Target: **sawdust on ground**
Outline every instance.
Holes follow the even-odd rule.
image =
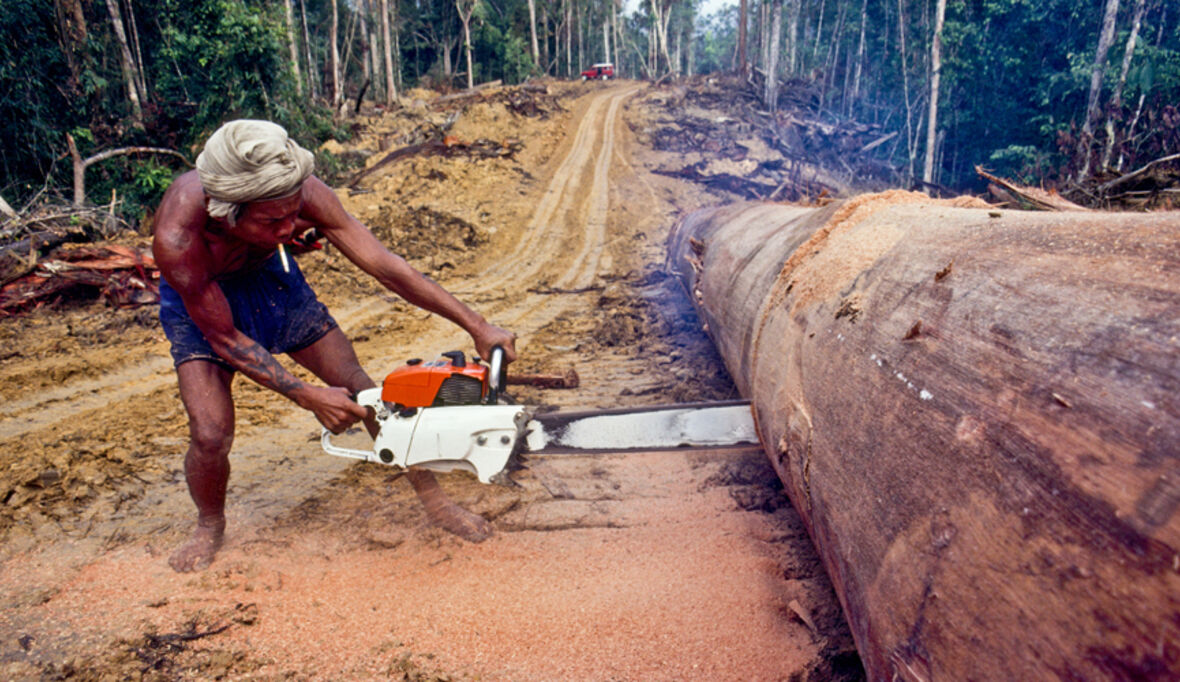
[[[836,599],[798,519],[760,451],[536,459],[515,489],[483,486],[463,474],[443,476],[443,485],[458,501],[493,521],[498,535],[479,546],[464,543],[429,526],[406,484],[388,469],[322,455],[315,421],[282,399],[241,379],[235,385],[238,424],[229,494],[227,545],[210,569],[197,575],[175,575],[165,557],[191,531],[192,515],[181,468],[187,426],[163,336],[151,310],[113,311],[96,302],[74,302],[0,323],[0,672],[9,679],[154,679],[252,677],[264,679],[855,679],[862,673]],[[519,402],[589,407],[731,398],[736,393],[676,282],[663,274],[664,237],[678,215],[730,199],[649,171],[672,158],[638,145],[632,129],[645,127],[647,101],[664,93],[629,83],[550,84],[562,105],[541,117],[518,116],[496,103],[467,105],[447,132],[463,139],[521,140],[525,145],[513,158],[407,158],[376,173],[357,192],[339,191],[348,208],[413,263],[496,321],[520,333],[518,371],[578,369],[583,385],[570,393],[520,388]],[[471,345],[460,332],[385,293],[330,248],[299,258],[309,280],[357,346],[363,365],[377,377],[408,358]],[[383,151],[406,144],[441,117],[420,105],[418,111],[361,117],[353,150],[373,164]]]

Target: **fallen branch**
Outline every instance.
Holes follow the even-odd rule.
[[[1112,189],[1128,183],[1138,178],[1158,166],[1171,161],[1180,160],[1180,154],[1173,154],[1152,161],[1138,169],[1107,182],[1097,187],[1100,193],[1105,194]]]
[[[483,139],[469,143],[464,142],[452,136],[447,136],[441,139],[434,139],[421,143],[400,148],[391,152],[375,164],[355,175],[347,186],[351,189],[356,189],[360,181],[379,170],[401,159],[413,156],[441,156],[450,157],[462,155],[482,158],[511,157],[524,146],[517,140],[507,140],[499,142]]]
[[[976,166],[976,172],[982,177],[1000,187],[1020,204],[1022,208],[1028,208],[1036,210],[1061,211],[1087,211],[1091,210],[1071,202],[1053,191],[1047,191],[1036,188],[1022,187],[986,172],[981,166]]]

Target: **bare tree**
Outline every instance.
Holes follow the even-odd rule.
[[[910,177],[914,177],[914,163],[916,151],[916,145],[912,117],[913,104],[910,97],[905,30],[906,15],[905,14],[903,0],[898,0],[899,15],[898,20],[898,30],[900,61],[903,79],[903,91],[906,113],[907,154],[908,158],[908,172]]]
[[[866,45],[867,11],[868,0],[863,0],[862,5],[861,19],[857,52],[855,60],[854,73],[850,101],[855,102],[859,97]],[[851,112],[851,102],[848,110]]]
[[[778,68],[778,63],[780,51],[780,35],[781,37],[783,7],[782,0],[772,0],[770,11],[772,16],[768,53],[769,57],[766,69],[765,101],[771,112],[777,111],[778,89],[779,85]]]
[[[1106,71],[1107,54],[1113,41],[1118,10],[1119,0],[1107,0],[1092,72],[1087,108],[1079,143],[1079,152],[1082,156],[1082,165],[1077,180],[1085,179],[1090,173],[1094,124],[1098,116],[1101,87]]]
[[[288,41],[290,54],[290,62],[295,82],[297,95],[302,96],[303,89],[302,84],[302,78],[300,70],[297,44],[295,37],[293,9],[292,0],[283,0],[285,8]]]
[[[455,0],[456,8],[459,14],[463,26],[464,38],[464,48],[466,57],[467,85],[468,89],[474,88],[473,74],[472,51],[470,28],[470,24],[472,16],[479,4],[479,0]]]
[[[604,57],[604,61],[608,63],[612,61],[610,45],[610,22],[609,15],[605,15],[602,26],[603,35]]]
[[[321,91],[319,81],[316,75],[318,70],[311,49],[311,43],[304,0],[300,0],[300,5],[304,39],[304,45],[307,59],[308,69],[308,79],[309,93],[313,96],[319,97]]]
[[[330,32],[330,50],[332,78],[333,82],[332,91],[332,106],[335,111],[339,111],[343,98],[343,93],[341,85],[341,67],[338,46],[339,20],[337,0],[331,0],[332,18]]]
[[[135,67],[121,15],[118,0],[105,0],[111,19],[113,30],[120,48],[121,64],[126,85],[128,101],[132,109],[133,122],[138,127],[143,128],[143,117],[142,104],[138,86],[138,78],[135,71]]]
[[[396,100],[397,93],[394,75],[394,67],[392,45],[390,37],[390,26],[388,0],[381,0],[382,26],[386,82],[385,102],[391,106]]]
[[[1124,51],[1124,55],[1119,77],[1110,101],[1110,109],[1113,114],[1107,117],[1105,126],[1107,138],[1102,161],[1102,168],[1109,167],[1115,141],[1114,116],[1122,107],[1122,96],[1130,66],[1134,53],[1146,7],[1146,0],[1137,0],[1130,33]]]
[[[787,71],[792,75],[796,75],[799,70],[799,59],[800,51],[798,45],[798,26],[801,7],[801,0],[787,0],[790,4],[790,10],[788,18],[788,26]]]
[[[530,25],[531,47],[534,64],[539,68],[541,64],[537,33],[536,16],[536,0],[528,0],[528,4]]]
[[[936,9],[935,25],[931,45],[931,65],[930,94],[926,149],[923,170],[923,181],[927,183],[934,183],[934,163],[937,144],[937,126],[939,99],[939,92],[941,69],[941,45],[946,6],[946,0],[937,0]]]
[[[368,52],[371,64],[371,71],[374,88],[374,100],[376,100],[378,91],[384,89],[386,82],[382,75],[383,60],[378,46],[382,44],[378,37],[379,25],[374,14],[376,10],[376,0],[366,0],[366,14],[373,20],[369,26],[368,39]]]
[[[738,23],[738,38],[737,55],[738,59],[737,72],[744,78],[747,72],[747,28],[748,0],[740,0],[739,4]]]

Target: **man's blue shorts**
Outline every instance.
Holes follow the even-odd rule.
[[[235,327],[274,354],[295,352],[313,344],[338,325],[308,285],[294,259],[289,259],[290,272],[284,272],[277,253],[254,270],[236,273],[218,282],[232,309]],[[233,367],[216,353],[188,313],[178,293],[165,280],[160,281],[160,320],[170,344],[175,366],[191,360],[207,360],[233,371]]]

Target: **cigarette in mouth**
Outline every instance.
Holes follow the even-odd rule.
[[[285,273],[290,273],[288,258],[283,244],[278,244],[278,251],[281,261],[282,266]]]

